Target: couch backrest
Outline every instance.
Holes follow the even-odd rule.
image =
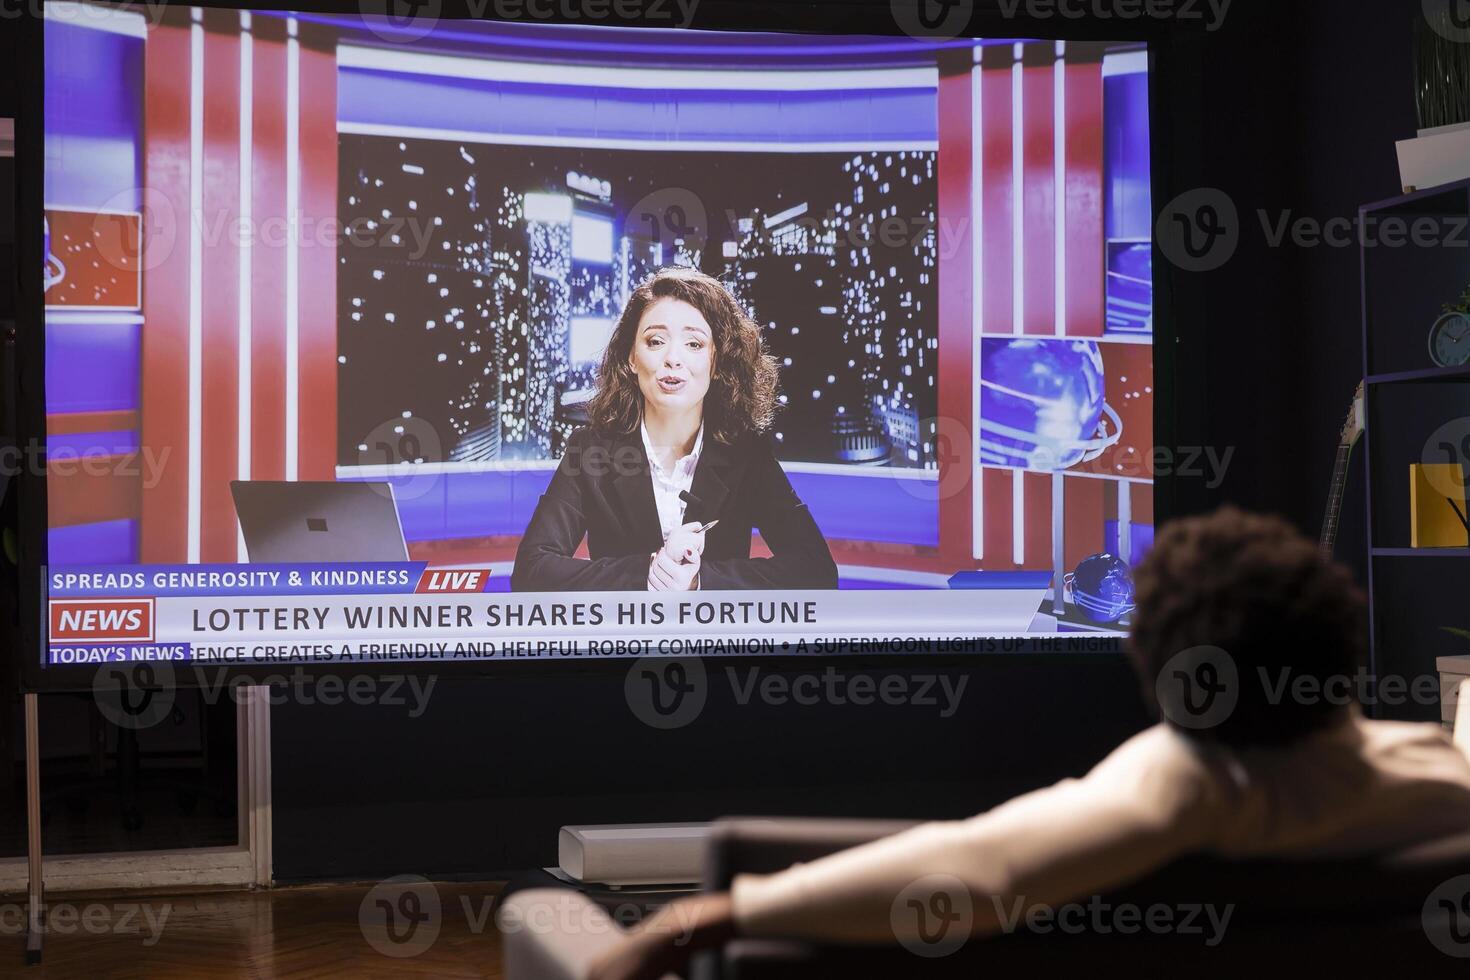
[[[1470,873],[1470,832],[1381,856],[1340,860],[1259,860],[1233,861],[1201,856],[1186,858],[1112,893],[1116,901],[1178,903],[1183,901],[1229,904],[1253,917],[1291,917],[1299,920],[1318,915],[1337,921],[1374,918],[1385,914],[1417,912],[1435,889],[1450,879]]]

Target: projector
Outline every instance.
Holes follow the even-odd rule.
[[[689,885],[699,882],[710,828],[708,823],[666,823],[658,824],[583,825],[563,826],[558,834],[558,864],[564,876],[576,882],[614,886]]]

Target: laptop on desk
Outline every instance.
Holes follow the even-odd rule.
[[[408,561],[408,553],[390,482],[232,481],[230,486],[250,563],[387,562]]]

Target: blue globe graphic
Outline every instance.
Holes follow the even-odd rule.
[[[1096,456],[1121,435],[1120,419],[1105,401],[1105,376],[1101,352],[1096,341],[1081,339],[1053,339],[1019,336],[982,339],[981,353],[980,458],[982,463],[1048,471],[1065,469]],[[1111,426],[1104,436],[1098,437],[1099,424],[1106,413]]]
[[[1106,311],[1107,329],[1109,333],[1146,334],[1151,331],[1153,310],[1151,261],[1152,255],[1152,243],[1135,243],[1110,244],[1108,258]]]
[[[1092,621],[1100,623],[1116,622],[1134,608],[1134,587],[1130,569],[1124,561],[1112,554],[1100,553],[1091,556],[1080,562],[1070,578],[1074,604]]]

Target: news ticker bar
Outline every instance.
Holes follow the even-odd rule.
[[[292,664],[670,655],[690,656],[931,652],[970,652],[1004,647],[1004,638],[1026,637],[1046,590],[1031,588],[965,590],[534,593],[487,592],[489,569],[432,568],[413,562],[381,565],[159,566],[49,569],[48,574],[48,664],[57,665],[155,661]]]
[[[405,639],[346,644],[293,644],[243,643],[230,646],[179,644],[58,645],[48,648],[49,666],[95,667],[135,663],[174,663],[223,668],[346,665],[369,667],[378,664],[441,664],[533,660],[551,661],[627,659],[646,657],[735,657],[766,656],[817,657],[1003,653],[1121,653],[1123,633],[1076,633],[934,637],[930,635],[893,634],[862,637],[822,637],[787,635],[715,639],[655,637],[637,637],[602,640],[549,639],[494,641],[418,641]]]
[[[427,562],[394,562],[390,563],[233,564],[50,567],[44,573],[49,595],[53,598],[76,597],[120,598],[127,597],[346,595],[458,593],[486,592],[492,577],[490,568],[430,568]]]

